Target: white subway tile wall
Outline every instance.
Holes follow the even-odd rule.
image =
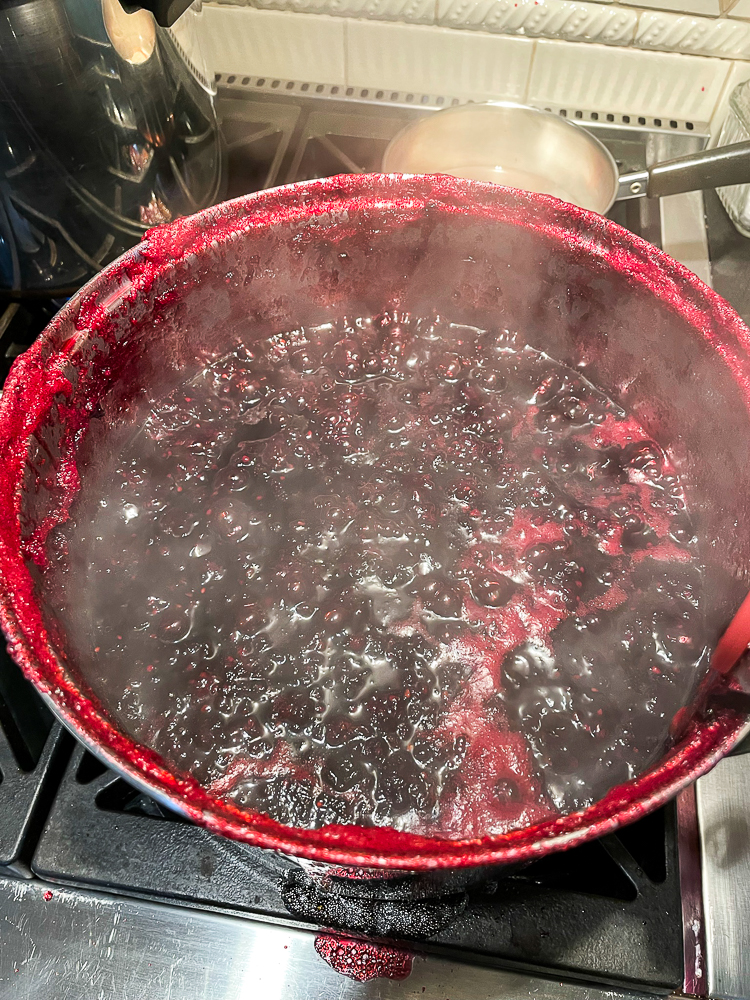
[[[750,59],[750,45],[742,19],[750,20],[750,0],[622,0],[621,4],[606,0],[439,0],[215,0],[222,5],[289,12],[324,15],[361,20],[377,20],[426,25],[436,23],[443,27],[515,36],[539,37],[622,46],[631,46],[732,59]]]
[[[484,34],[455,32],[447,28],[364,22],[353,20],[347,23],[347,85],[354,87],[387,87],[397,90],[425,94],[455,96],[483,100],[499,97],[519,101],[524,101],[534,47],[532,40]]]
[[[717,17],[722,13],[721,6],[721,0],[622,0],[633,6],[684,13],[703,15],[710,17]]]
[[[746,19],[750,20],[750,0],[738,0],[735,4],[730,6],[726,12],[728,17],[733,18]]]
[[[528,100],[535,103],[552,103],[572,108],[597,109],[613,112],[677,118],[704,122],[709,120],[722,90],[729,68],[725,61],[665,53],[653,53],[631,48],[616,50],[603,46],[540,40],[537,44],[529,85]]]
[[[591,41],[608,44],[627,45],[634,39],[639,12],[629,8],[609,4],[577,2],[572,0],[482,0],[438,0],[438,22],[446,27],[471,29],[533,37],[552,37],[575,41]]]
[[[727,19],[711,19],[648,10],[642,12],[635,37],[635,45],[643,48],[712,56],[730,59],[750,59],[750,24],[742,21]]]
[[[712,136],[721,128],[731,87],[750,76],[750,22],[750,0],[726,0],[722,17],[707,17],[609,2],[586,2],[575,0],[252,0],[252,5],[231,0],[204,3],[201,35],[208,65],[225,78],[230,75],[312,82],[350,88],[374,88],[463,100],[513,100],[575,111],[620,114],[649,117],[710,126]],[[682,8],[700,6],[701,0],[680,0]]]
[[[718,140],[722,127],[727,116],[730,95],[735,88],[750,79],[750,62],[744,61],[735,61],[731,66],[710,121],[710,145],[715,145]]]
[[[436,21],[436,0],[253,0],[249,5],[261,9],[301,12],[306,13],[325,14],[346,17],[399,21],[409,23],[430,24]]]
[[[345,85],[345,37],[346,19],[283,11],[260,10],[248,7],[205,4],[203,10],[207,59],[216,72],[275,76],[284,79],[300,79]]]

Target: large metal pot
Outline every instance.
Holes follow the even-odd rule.
[[[215,798],[189,775],[172,774],[158,757],[117,729],[67,654],[46,583],[45,545],[52,526],[64,519],[78,487],[78,473],[101,459],[104,433],[138,425],[151,400],[248,337],[345,316],[392,310],[436,309],[457,322],[518,328],[554,357],[581,370],[629,409],[674,458],[695,513],[717,619],[728,621],[747,590],[750,573],[750,332],[730,307],[679,263],[606,219],[540,195],[446,177],[345,176],[285,187],[242,198],[150,232],[142,243],[103,271],[66,305],[33,347],[15,364],[0,404],[0,614],[12,653],[54,710],[85,744],[134,783],[211,831],[320,862],[414,871],[523,861],[601,835],[654,809],[719,760],[743,733],[744,716],[725,706],[691,725],[679,743],[650,771],[581,812],[499,836],[468,840],[431,839],[377,828],[331,827],[313,831],[288,827]]]

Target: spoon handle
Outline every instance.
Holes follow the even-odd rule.
[[[729,625],[719,640],[711,660],[711,667],[719,674],[726,675],[735,665],[747,650],[750,645],[750,594],[748,594],[743,601]]]

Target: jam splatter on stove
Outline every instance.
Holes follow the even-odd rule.
[[[60,572],[86,588],[85,600],[65,612],[72,648],[84,677],[125,730],[218,794],[291,825],[366,824],[449,837],[492,835],[582,807],[644,770],[665,749],[672,717],[690,698],[708,662],[696,546],[680,483],[666,455],[635,420],[578,373],[529,346],[517,333],[463,327],[433,318],[386,315],[283,334],[235,350],[153,407],[143,431],[117,456],[106,479],[85,479],[70,522],[56,537]]]
[[[317,954],[338,973],[359,982],[366,982],[376,978],[386,978],[396,980],[407,979],[411,973],[413,957],[410,952],[392,946],[342,937],[332,934],[317,934],[314,944]]]

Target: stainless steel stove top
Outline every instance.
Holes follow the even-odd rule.
[[[213,912],[180,909],[139,900],[68,889],[42,883],[0,879],[2,935],[0,963],[0,997],[16,1000],[71,1000],[101,998],[124,1000],[314,1000],[426,1000],[500,1000],[506,998],[537,1000],[627,1000],[646,995],[638,991],[591,986],[432,956],[414,956],[407,979],[379,978],[362,983],[341,974],[321,959],[315,947],[316,935],[285,926],[282,922],[269,923],[226,916]]]
[[[330,913],[291,909],[288,868],[268,866],[260,854],[178,821],[102,767],[46,718],[34,715],[34,701],[15,682],[12,665],[0,661],[0,914],[0,997],[189,1000],[253,997],[274,1000],[373,998],[497,1000],[505,997],[598,1000],[685,993],[716,997],[750,997],[750,755],[731,757],[645,824],[526,870],[513,880],[501,878],[456,907],[428,940],[396,943],[378,978],[362,979],[374,969],[363,940],[319,931],[336,923]],[[299,82],[244,77],[221,80],[218,109],[229,152],[229,195],[326,174],[376,170],[389,139],[414,116],[431,113],[440,104],[417,95],[345,90]],[[707,231],[701,194],[615,205],[612,218],[667,250],[709,281],[711,233],[723,224],[720,207],[708,200],[715,219]],[[707,138],[685,123],[572,113],[582,124],[595,130],[626,171],[701,147]],[[46,321],[44,310],[18,324],[22,312],[0,308],[0,352],[8,360],[21,351]],[[721,293],[733,300],[731,274],[740,289],[744,248],[722,231]],[[4,810],[19,821],[3,840]]]

